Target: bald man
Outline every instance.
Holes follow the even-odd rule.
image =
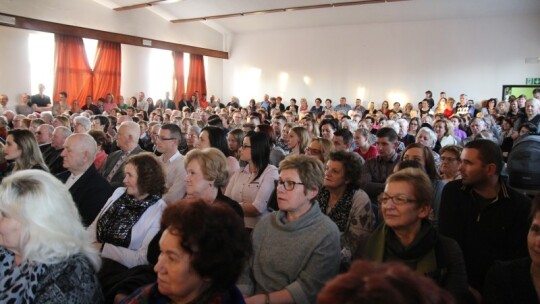
[[[116,140],[116,144],[119,150],[114,152],[109,155],[105,163],[101,169],[102,176],[105,177],[114,189],[123,186],[124,173],[123,168],[124,164],[128,157],[144,151],[138,144],[138,142],[140,135],[140,128],[138,124],[132,121],[126,121],[121,124],[118,130]]]
[[[56,176],[68,187],[74,201],[81,216],[82,222],[85,227],[89,226],[94,220],[112,193],[113,189],[104,177],[99,174],[94,165],[95,156],[97,152],[97,145],[93,137],[85,133],[83,134],[73,134],[66,139],[63,146],[64,148],[61,154],[63,158],[63,165],[66,170]]]

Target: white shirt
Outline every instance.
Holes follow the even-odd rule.
[[[116,261],[129,268],[148,264],[147,257],[148,245],[160,229],[160,225],[161,215],[166,205],[164,201],[161,199],[146,210],[134,226],[132,227],[130,244],[127,248],[105,243],[101,255],[104,258],[108,258]],[[108,210],[112,205],[127,189],[123,187],[119,187],[111,196],[91,225],[87,229],[91,242],[97,242],[96,226],[98,221],[106,210]]]
[[[244,216],[245,226],[248,228],[254,228],[260,218],[268,213],[267,207],[268,201],[274,189],[274,181],[278,179],[279,175],[278,170],[275,166],[269,164],[258,179],[254,181],[253,180],[257,174],[250,172],[249,165],[247,165],[241,170],[236,172],[231,178],[225,192],[225,195],[241,204],[244,203],[252,203],[255,208],[261,213],[261,216],[253,217]]]
[[[177,151],[167,162],[163,162],[163,154],[160,158],[164,165],[165,170],[166,174],[166,186],[168,190],[163,196],[163,200],[168,204],[172,203],[184,197],[186,192],[185,181],[186,176],[186,172],[184,164],[184,157]]]

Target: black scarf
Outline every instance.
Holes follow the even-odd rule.
[[[398,238],[392,229],[387,229],[385,241],[385,255],[387,255],[388,259],[398,259],[412,266],[411,263],[416,264],[417,260],[426,254],[430,250],[431,250],[436,246],[438,239],[438,234],[431,224],[426,220],[422,220],[420,231],[410,245],[405,247],[400,242]]]
[[[162,196],[157,194],[150,195],[139,201],[132,196],[128,195],[126,190],[116,201],[112,203],[111,207],[100,217],[97,223],[97,240],[102,243],[106,243],[127,248],[131,241],[131,232],[132,228],[138,221],[142,215],[148,208],[156,203]]]

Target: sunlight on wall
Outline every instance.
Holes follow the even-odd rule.
[[[148,75],[146,75],[146,82],[148,85],[146,95],[148,97],[152,97],[156,101],[157,99],[164,98],[166,91],[172,92],[173,60],[170,50],[151,49],[148,62]]]
[[[393,103],[398,102],[403,106],[405,105],[407,98],[405,94],[404,93],[396,92],[390,92],[386,95],[388,96],[388,100],[390,104],[390,107],[392,107]]]
[[[287,86],[289,78],[289,74],[285,72],[280,72],[278,75],[278,79],[279,95],[283,96],[285,93]]]
[[[356,98],[360,98],[363,102],[364,101],[366,92],[366,88],[364,87],[358,87],[357,89]]]
[[[242,105],[246,105],[250,99],[257,95],[259,91],[260,87],[260,81],[262,70],[258,68],[254,67],[249,67],[245,66],[245,67],[235,69],[234,76],[235,87],[234,92],[236,92],[238,98],[239,98]]]
[[[54,48],[55,50],[54,34],[39,32],[34,32],[29,34],[29,40],[28,57],[30,68],[29,74],[30,76],[30,90],[29,94],[34,94],[38,93],[38,86],[41,82],[46,86],[45,94],[51,96],[53,91],[54,77]]]
[[[304,76],[303,79],[304,83],[308,86],[310,86],[311,82],[311,78],[308,76]]]

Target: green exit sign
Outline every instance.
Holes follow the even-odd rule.
[[[526,78],[526,85],[540,85],[540,78]]]

